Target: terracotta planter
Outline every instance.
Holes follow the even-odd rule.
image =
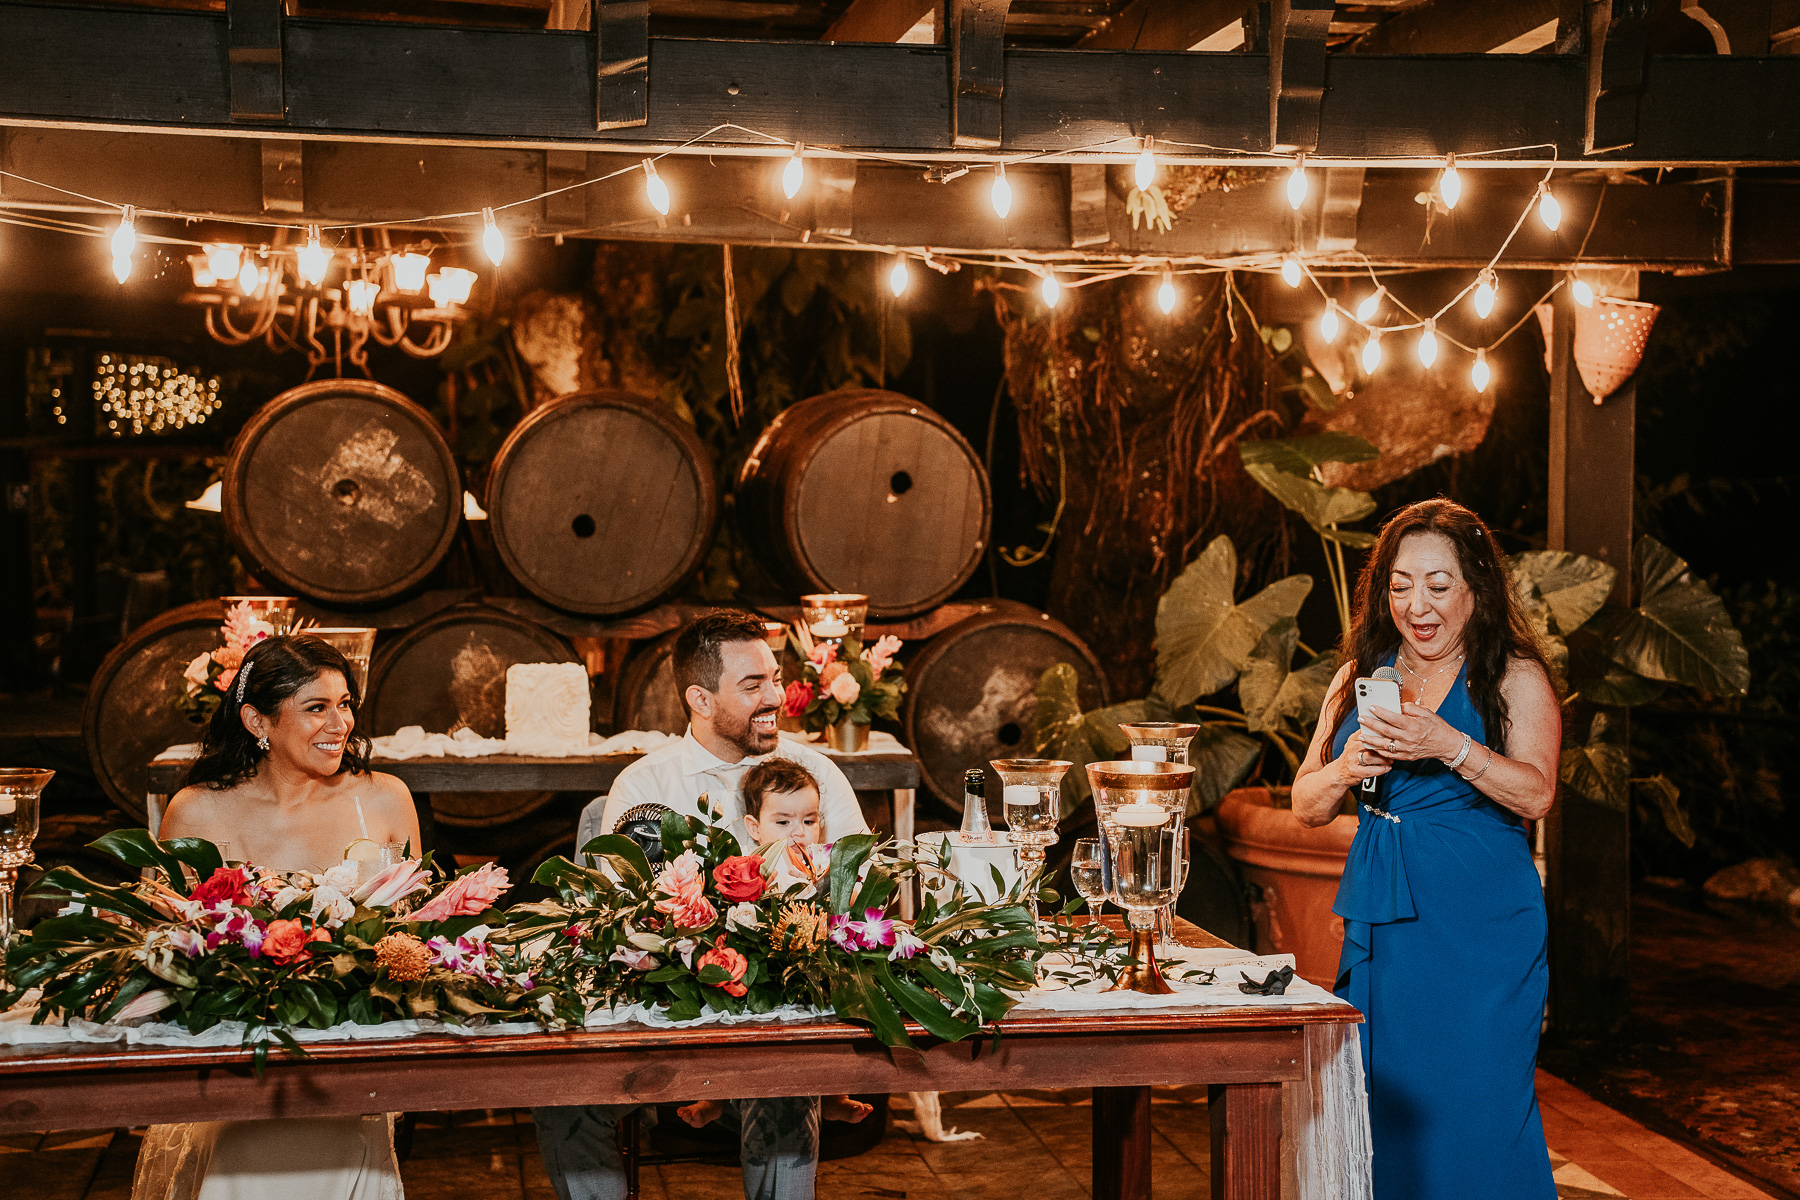
[[[1251,906],[1258,951],[1294,953],[1298,974],[1325,988],[1333,984],[1342,946],[1343,920],[1331,912],[1349,849],[1358,828],[1358,817],[1340,815],[1325,827],[1304,828],[1290,810],[1273,807],[1268,788],[1247,788],[1230,791],[1216,811],[1217,826],[1227,854],[1239,863],[1246,879],[1260,886],[1262,897]]]

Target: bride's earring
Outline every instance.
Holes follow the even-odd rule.
[[[257,737],[257,745],[261,750],[266,751],[270,749],[270,744],[266,735]]]

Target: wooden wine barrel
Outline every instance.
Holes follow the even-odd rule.
[[[844,592],[868,594],[873,617],[911,615],[946,601],[978,568],[989,538],[991,499],[988,481],[979,457],[959,432],[931,409],[898,393],[863,388],[833,392],[805,400],[783,411],[761,435],[741,473],[738,500],[741,529],[797,592]]]
[[[465,726],[484,737],[505,737],[505,673],[514,663],[579,661],[566,641],[543,627],[486,605],[472,604],[446,609],[393,639],[378,651],[370,667],[369,696],[363,710],[363,728],[373,736],[388,735],[407,725],[421,725],[427,733],[449,733]],[[546,804],[554,792],[433,793],[431,802],[436,818],[447,825],[490,826],[510,822]]]
[[[676,630],[637,648],[620,673],[613,710],[614,730],[655,730],[679,736],[687,729],[688,717],[676,688],[672,666],[673,649],[680,632]]]
[[[462,515],[462,484],[450,448],[430,415],[397,391],[371,381],[339,379],[304,384],[275,397],[251,417],[237,437],[223,477],[223,513],[229,537],[259,576],[325,604],[368,605],[397,595],[423,581],[449,550]]]
[[[611,615],[647,606],[675,592],[699,569],[712,544],[718,517],[718,488],[707,452],[694,431],[655,402],[621,391],[605,390],[571,394],[534,410],[514,428],[495,456],[488,478],[486,505],[494,547],[516,580],[546,603],[580,614]]]
[[[221,646],[222,607],[217,599],[198,601],[164,612],[135,629],[105,657],[89,685],[83,715],[84,737],[96,777],[115,805],[138,821],[145,820],[149,760],[173,744],[200,741],[205,727],[194,724],[175,706],[185,668],[198,654]]]
[[[1085,643],[1062,623],[1022,605],[997,601],[994,610],[966,618],[931,639],[907,668],[908,689],[901,712],[906,741],[918,759],[924,784],[954,810],[961,812],[963,773],[995,759],[1031,756],[1035,726],[1037,685],[1042,674],[1057,663],[1071,663],[1080,678],[1079,698],[1084,711],[1106,704],[1105,680],[1097,660]],[[989,768],[988,797],[998,797],[998,780]],[[990,799],[990,817],[998,818],[997,806]]]

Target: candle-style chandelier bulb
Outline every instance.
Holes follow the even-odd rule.
[[[895,297],[901,296],[907,289],[910,283],[910,272],[906,258],[902,256],[897,258],[888,276],[889,287]]]
[[[797,142],[793,152],[783,169],[781,178],[784,195],[791,200],[795,198],[804,183],[805,177],[805,169],[803,161],[803,147]]]
[[[318,225],[311,225],[307,231],[307,242],[296,254],[298,275],[305,284],[316,287],[321,284],[328,270],[332,255],[322,246]]]
[[[1320,333],[1325,342],[1329,344],[1334,342],[1341,329],[1341,322],[1338,313],[1338,307],[1335,301],[1328,301],[1327,307],[1320,321]]]
[[[240,290],[247,296],[254,296],[261,284],[262,280],[261,271],[253,258],[247,254],[243,259],[237,281]]]
[[[415,252],[409,252],[391,256],[390,261],[394,289],[414,294],[425,290],[430,262],[428,255]]]
[[[1553,193],[1549,189],[1546,183],[1540,183],[1538,190],[1538,216],[1543,225],[1549,230],[1554,231],[1558,229],[1561,219],[1561,208]]]
[[[1586,308],[1592,308],[1595,298],[1593,290],[1587,282],[1577,276],[1571,275],[1571,294],[1576,303]]]
[[[132,254],[136,244],[133,207],[127,204],[122,210],[120,223],[115,229],[111,238],[112,261],[113,271],[120,285],[126,282],[132,271]]]
[[[1297,210],[1304,204],[1308,190],[1308,182],[1305,170],[1305,156],[1303,152],[1298,158],[1286,182],[1286,195],[1291,208]]]
[[[1365,374],[1372,375],[1380,365],[1382,358],[1382,351],[1380,345],[1380,336],[1378,332],[1371,331],[1363,347],[1361,354],[1361,363]]]
[[[1053,270],[1045,270],[1040,291],[1046,307],[1055,308],[1058,304],[1063,290]]]
[[[1478,317],[1484,319],[1490,315],[1494,307],[1497,295],[1497,276],[1491,268],[1484,268],[1479,274],[1472,298],[1472,303]]]
[[[506,245],[504,235],[496,223],[493,208],[484,208],[482,212],[483,225],[482,246],[491,263],[498,266],[505,257]],[[423,284],[423,277],[421,273],[421,287]]]
[[[373,281],[365,278],[348,281],[344,286],[347,307],[352,314],[365,317],[371,315],[380,286]]]
[[[1478,349],[1471,373],[1472,384],[1478,393],[1484,393],[1488,386],[1490,379],[1490,369],[1485,356],[1485,349]]]
[[[1147,191],[1154,183],[1157,170],[1157,165],[1152,147],[1154,140],[1146,135],[1142,151],[1135,163],[1134,181],[1138,191]]]
[[[670,210],[671,200],[669,190],[658,174],[653,159],[645,159],[642,164],[646,175],[646,195],[652,207],[661,215],[666,216]]]
[[[217,282],[223,283],[236,279],[242,266],[242,247],[235,244],[207,244],[205,248],[205,256],[208,270]]]
[[[1296,256],[1288,255],[1284,259],[1281,269],[1281,279],[1291,288],[1298,288],[1302,282],[1303,274],[1299,260]]]
[[[1435,331],[1435,320],[1427,319],[1424,330],[1417,344],[1417,353],[1422,366],[1428,369],[1434,364],[1438,354],[1438,341]]]
[[[995,174],[990,193],[990,200],[995,213],[1000,218],[1005,219],[1009,213],[1012,200],[1012,191],[1006,178],[1004,163],[996,164]]]
[[[1165,268],[1157,294],[1158,305],[1164,314],[1171,314],[1176,304],[1177,297],[1172,278],[1172,273]]]
[[[1439,179],[1439,194],[1447,209],[1454,210],[1460,198],[1462,187],[1453,152],[1446,157],[1446,164]]]
[[[1385,287],[1379,286],[1358,304],[1355,314],[1358,320],[1366,323],[1378,314],[1385,292]]]

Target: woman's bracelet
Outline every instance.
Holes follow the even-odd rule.
[[[1464,732],[1460,749],[1454,758],[1447,765],[1454,772],[1469,756],[1473,743],[1469,735]]]
[[[1495,757],[1495,753],[1492,747],[1488,747],[1489,753],[1487,759],[1480,771],[1471,776],[1463,777],[1466,782],[1472,783],[1478,780],[1487,773],[1493,762]]]

